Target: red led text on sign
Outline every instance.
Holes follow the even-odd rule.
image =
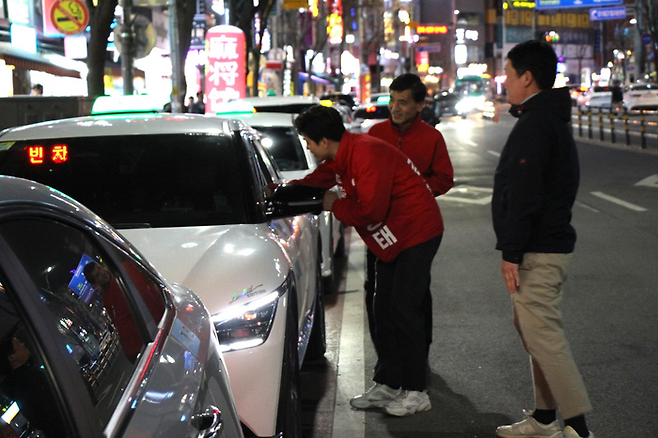
[[[447,34],[448,32],[448,27],[444,25],[437,25],[431,26],[423,25],[419,25],[416,30],[417,34]]]
[[[39,164],[43,163],[43,158],[44,154],[43,147],[41,146],[30,146],[28,149],[30,163],[35,164]]]
[[[371,107],[367,107],[366,110],[367,113],[373,113],[377,111],[377,108],[374,106],[369,106]]]
[[[50,155],[49,156],[51,161],[58,164],[66,162],[68,159],[68,145],[54,145],[50,151]],[[47,152],[44,151],[45,147],[38,145],[27,147],[29,160],[31,164],[44,164],[44,157],[48,156]]]
[[[68,149],[66,145],[54,145],[52,151],[52,161],[55,163],[62,163],[68,160]]]

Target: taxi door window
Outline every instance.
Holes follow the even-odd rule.
[[[65,437],[69,436],[63,418],[60,401],[54,394],[52,383],[39,354],[39,350],[26,329],[26,325],[8,296],[8,292],[0,276],[0,339],[0,437],[39,436],[50,438]]]
[[[98,244],[81,231],[58,222],[42,219],[23,219],[0,224],[0,234],[10,247],[40,292],[39,302],[44,304],[46,313],[52,315],[52,329],[62,336],[66,351],[62,353],[73,361],[95,402],[96,412],[103,425],[107,423],[128,383],[149,336],[147,326],[151,326],[151,335],[164,312],[164,301],[159,287],[124,255],[120,260],[121,270],[111,264],[99,250]],[[139,294],[130,295],[130,285],[140,288]],[[118,250],[115,256],[124,254]]]

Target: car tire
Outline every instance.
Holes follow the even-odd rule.
[[[317,288],[314,309],[313,324],[305,356],[305,361],[313,361],[323,359],[325,354],[327,345],[326,340],[326,326],[324,300],[323,296],[324,294],[321,277],[318,268],[317,283]]]
[[[289,291],[291,300],[288,308],[286,326],[286,334],[284,346],[282,371],[276,429],[277,433],[276,438],[302,438],[301,386],[298,345],[297,343],[298,335],[296,303],[293,298],[295,294],[294,290]]]

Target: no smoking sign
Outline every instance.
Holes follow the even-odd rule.
[[[76,35],[82,33],[87,27],[89,20],[89,12],[86,6],[82,0],[61,0],[53,3],[50,12],[50,16],[52,24],[59,33],[66,35]]]

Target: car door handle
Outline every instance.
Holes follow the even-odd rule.
[[[199,430],[198,438],[209,438],[217,436],[221,432],[223,425],[223,419],[221,411],[217,407],[210,405],[203,411],[193,416],[191,420],[192,425]]]

